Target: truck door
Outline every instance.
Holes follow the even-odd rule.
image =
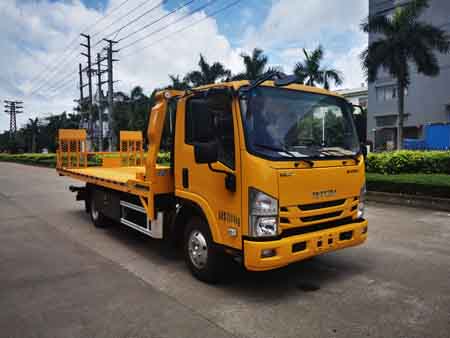
[[[234,248],[241,249],[241,185],[239,146],[237,128],[237,116],[232,97],[227,90],[218,90],[208,94],[203,93],[180,99],[177,108],[175,157],[175,183],[177,196],[193,201],[203,210],[209,224],[215,242]],[[218,142],[218,161],[210,165],[196,163],[194,152],[194,145],[204,142]]]

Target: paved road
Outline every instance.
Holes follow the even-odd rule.
[[[71,180],[57,176],[53,170],[5,163],[0,164],[0,336],[5,337],[224,337],[232,336],[265,337],[450,337],[450,215],[446,213],[381,205],[370,205],[368,212],[370,234],[368,242],[363,246],[325,255],[276,271],[264,273],[249,273],[237,268],[231,269],[228,282],[217,286],[206,285],[192,279],[179,254],[166,255],[160,243],[119,225],[104,230],[94,229],[81,205],[67,189]]]

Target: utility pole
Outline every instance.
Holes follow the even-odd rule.
[[[113,62],[118,61],[117,59],[113,59],[113,53],[119,52],[117,50],[113,50],[113,45],[118,42],[112,40],[104,39],[108,44],[106,48],[107,56],[107,62],[108,84],[108,98],[107,96],[109,111],[108,122],[110,138],[109,141],[110,150],[115,150],[117,146],[117,135],[114,134],[113,129],[113,82],[114,84],[113,75]]]
[[[80,98],[80,107],[84,100],[83,89],[83,79],[82,72],[83,74],[81,62],[79,65],[79,80]]]
[[[89,94],[88,100],[89,112],[88,133],[90,141],[90,147],[92,148],[94,141],[93,132],[94,134],[93,115],[93,106],[92,83],[92,73],[91,50],[91,44],[90,35],[84,34],[79,34],[86,39],[86,43],[80,43],[81,46],[87,49],[87,53],[81,52],[81,54],[87,58],[87,67],[82,71],[85,71],[88,77],[88,96]]]
[[[101,58],[100,53],[97,53],[97,72],[96,70],[97,76],[97,88],[99,97],[98,101],[99,123],[99,151],[103,151],[103,112],[102,108],[104,100],[102,88],[102,85],[108,81],[102,81],[102,74],[107,71],[106,70],[102,70],[102,63],[105,59],[106,58]]]
[[[9,116],[10,114],[10,131],[9,136],[11,140],[15,138],[15,135],[17,131],[17,128],[16,115],[19,114],[23,113],[23,102],[21,101],[14,101],[4,100],[4,105],[5,111]]]

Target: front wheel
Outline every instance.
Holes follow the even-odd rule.
[[[222,256],[213,243],[211,234],[207,223],[201,217],[192,217],[186,228],[184,243],[184,254],[186,263],[194,276],[200,280],[209,283],[214,283],[218,282],[220,277],[219,275],[221,267]]]

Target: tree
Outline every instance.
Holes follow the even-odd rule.
[[[136,86],[131,91],[129,95],[122,92],[116,92],[114,97],[115,105],[114,103],[113,115],[114,119],[113,131],[118,135],[121,130],[140,130],[145,131],[152,101],[149,97],[144,94],[142,87]]]
[[[231,78],[234,80],[247,80],[251,81],[255,80],[263,75],[268,71],[267,66],[268,62],[268,58],[261,49],[255,48],[251,55],[243,53],[240,55],[243,61],[245,68],[245,72],[236,75]]]
[[[336,85],[341,85],[343,82],[343,76],[341,72],[335,69],[329,69],[321,66],[324,56],[323,48],[320,44],[315,50],[310,53],[305,49],[303,49],[304,57],[305,57],[304,61],[297,63],[294,69],[294,73],[298,78],[300,83],[304,83],[310,86],[315,86],[318,84],[323,85],[326,90],[330,88],[331,80]]]
[[[37,138],[39,131],[39,120],[38,118],[32,119],[30,118],[28,123],[25,128],[26,130],[27,128],[29,132],[31,137],[31,151],[32,153],[36,153],[37,151]]]
[[[200,59],[198,65],[200,70],[193,71],[187,74],[184,81],[190,84],[195,87],[215,83],[219,80],[227,78],[231,76],[231,72],[224,67],[224,65],[219,62],[216,62],[211,65],[207,63],[207,62],[202,54],[200,54]]]
[[[386,71],[397,80],[398,102],[398,119],[397,148],[401,149],[403,141],[404,111],[405,90],[410,86],[410,64],[414,64],[419,73],[429,76],[437,76],[441,70],[435,52],[446,53],[450,52],[450,39],[444,30],[419,20],[420,15],[429,7],[429,0],[415,0],[396,9],[393,16],[383,15],[370,16],[362,25],[362,31],[379,35],[360,56],[369,82],[374,82],[377,78],[380,69]]]
[[[169,75],[169,77],[172,83],[168,86],[167,85],[167,89],[180,90],[186,90],[190,88],[188,82],[187,84],[186,78],[182,79],[181,80],[179,75]]]

